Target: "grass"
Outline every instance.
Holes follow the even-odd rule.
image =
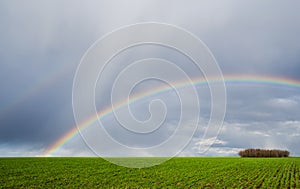
[[[300,188],[300,158],[194,158],[174,158],[160,165],[148,168],[138,169],[121,167],[110,163],[100,158],[0,158],[0,188],[164,188],[168,187],[185,188]]]

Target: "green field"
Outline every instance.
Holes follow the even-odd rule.
[[[102,188],[160,188],[164,187],[173,188],[252,188],[300,188],[300,158],[195,158],[174,158],[160,165],[148,168],[141,169],[127,168],[114,165],[100,158],[0,158],[0,188]]]

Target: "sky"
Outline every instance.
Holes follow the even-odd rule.
[[[225,79],[226,93],[226,114],[219,134],[207,152],[201,153],[200,144],[211,144],[210,138],[203,140],[202,136],[208,123],[212,106],[209,86],[205,83],[195,86],[199,97],[200,109],[198,126],[189,143],[177,156],[236,156],[239,151],[246,148],[288,149],[293,156],[300,156],[300,37],[300,22],[299,1],[256,0],[192,1],[187,2],[179,1],[98,1],[47,1],[30,0],[26,1],[2,0],[0,4],[0,87],[0,156],[96,156],[95,151],[91,150],[86,138],[76,134],[54,148],[55,144],[79,125],[73,115],[72,98],[72,90],[75,73],[83,56],[92,44],[105,35],[121,27],[138,23],[149,22],[165,23],[183,28],[196,36],[204,42],[214,56]],[[148,106],[156,99],[163,101],[167,110],[161,129],[149,135],[139,135],[123,129],[113,113],[101,118],[102,124],[113,138],[120,143],[134,147],[149,147],[162,143],[174,133],[181,114],[179,97],[173,89],[160,93],[143,96],[129,105],[131,114],[139,120],[144,121],[152,117]],[[204,78],[203,73],[196,69],[192,62],[178,52],[166,47],[148,44],[127,49],[111,61],[103,77],[95,86],[95,101],[97,112],[109,106],[112,86],[118,74],[133,62],[146,58],[153,57],[167,60],[182,68],[190,78]],[[150,80],[141,83],[131,90],[133,96],[158,87],[167,87],[167,84],[157,80]],[[122,151],[107,145],[102,153],[106,155],[133,155],[144,156],[158,155],[142,151]],[[187,117],[181,121],[187,129],[195,120]],[[191,105],[196,101],[187,102],[187,115],[191,115],[195,112]],[[149,73],[151,69],[139,68],[133,76]],[[179,79],[169,71],[165,77]],[[186,92],[182,99],[190,99],[190,93]],[[95,143],[101,141],[101,135],[96,135]],[[261,82],[262,78],[269,78],[270,82]],[[160,151],[159,155],[169,154],[167,151]],[[189,131],[181,133],[184,139]],[[161,110],[154,107],[154,112]],[[89,131],[87,135],[96,134]],[[119,91],[126,91],[125,87]],[[293,81],[293,86],[288,81]],[[151,71],[159,72],[159,69]],[[247,76],[248,80],[242,80]]]

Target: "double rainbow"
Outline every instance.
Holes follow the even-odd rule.
[[[300,88],[300,81],[288,78],[268,76],[250,75],[225,75],[224,78],[225,84],[237,83],[244,84],[249,84],[270,85],[282,87]],[[49,156],[60,149],[61,147],[74,137],[80,133],[78,128],[82,129],[86,128],[93,123],[99,119],[103,119],[106,116],[112,113],[112,106],[109,106],[104,109],[100,111],[96,114],[92,116],[88,119],[79,124],[70,130],[57,140],[50,146],[45,150],[44,156]],[[115,108],[119,108],[126,105],[142,99],[151,95],[155,95],[161,93],[171,90],[172,88],[168,86],[162,86],[164,87],[155,88],[136,95],[132,97],[129,101],[126,100],[119,103]],[[193,78],[192,81],[193,85],[197,86],[200,85],[207,84],[207,80],[203,78]],[[186,82],[178,82],[174,85],[177,87],[182,87],[190,85],[190,83],[185,81]],[[212,78],[208,78],[210,83],[222,81],[217,79]]]

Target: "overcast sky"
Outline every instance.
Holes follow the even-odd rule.
[[[215,57],[225,78],[229,75],[252,75],[294,79],[300,81],[300,22],[299,1],[250,0],[246,1],[171,1],[92,1],[39,1],[30,0],[26,1],[2,0],[0,4],[0,118],[0,156],[34,156],[44,154],[48,147],[70,130],[76,127],[72,107],[72,87],[76,69],[86,50],[98,39],[111,31],[126,25],[142,22],[162,22],[178,26],[187,30],[194,34],[206,44]],[[292,155],[300,156],[300,87],[244,83],[226,83],[227,97],[227,108],[224,123],[217,140],[205,155],[221,156],[236,155],[239,150],[246,148],[276,148],[289,150]],[[103,120],[104,125],[110,125],[108,131],[117,141],[130,146],[150,146],[164,141],[176,127],[179,117],[179,102],[174,90],[143,99],[131,105],[132,113],[141,121],[149,118],[148,105],[151,99],[159,98],[165,102],[168,109],[166,119],[164,123],[165,129],[150,136],[139,136],[133,137],[118,129],[118,124],[112,113]],[[149,45],[130,49],[112,62],[104,88],[96,88],[96,101],[98,108],[109,104],[110,97],[108,87],[113,83],[112,78],[122,70],[122,66],[128,65],[133,61],[149,57],[163,58],[176,63],[192,76],[198,75],[190,61],[170,49]],[[190,143],[180,155],[185,156],[199,155],[199,145],[204,128],[209,118],[211,101],[207,85],[197,87],[201,104],[201,115],[199,126]],[[52,155],[59,156],[90,156],[95,155],[87,146],[78,134]],[[139,91],[160,85],[158,81],[151,81],[135,88]],[[191,120],[184,120],[187,126]],[[129,156],[135,152],[128,152]],[[125,151],[120,155],[126,155]]]

